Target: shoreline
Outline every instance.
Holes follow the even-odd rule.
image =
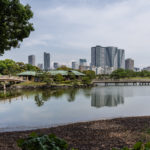
[[[1,132],[0,135],[0,149],[14,150],[19,150],[19,148],[17,148],[16,142],[18,139],[27,137],[30,133],[35,132],[39,134],[48,134],[53,133],[57,136],[66,140],[70,147],[78,148],[80,150],[110,150],[115,147],[116,148],[121,148],[125,146],[129,146],[130,147],[139,141],[145,142],[149,142],[150,140],[150,116],[141,116],[139,117],[132,117],[120,118],[112,119],[100,120],[85,122],[73,123],[66,125],[62,125],[54,127],[32,130],[23,131],[7,132]]]
[[[14,85],[8,88],[8,90],[12,90],[23,89],[60,89],[75,88],[83,88],[94,87],[94,85],[93,84],[85,85],[70,85],[64,84],[66,85]]]

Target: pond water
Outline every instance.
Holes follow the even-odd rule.
[[[63,124],[86,121],[114,118],[132,116],[146,116],[150,115],[150,87],[146,86],[130,86],[111,86],[109,87],[97,87],[86,89],[52,90],[33,90],[13,91],[9,91],[8,94],[11,98],[1,98],[0,103],[0,132],[9,131],[14,131],[41,128],[54,126]],[[3,96],[1,92],[0,97]]]

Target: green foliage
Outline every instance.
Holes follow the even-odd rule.
[[[25,71],[37,71],[40,69],[35,66],[33,66],[29,64],[25,64],[22,62],[17,62],[17,63],[14,61],[10,59],[6,59],[4,60],[0,60],[0,74],[5,75],[11,75],[9,74],[13,75],[17,75],[15,74]]]
[[[0,55],[4,54],[5,50],[10,50],[13,46],[14,48],[18,46],[19,46],[20,42],[22,42],[24,38],[27,38],[30,34],[30,32],[34,30],[33,25],[33,24],[28,21],[33,17],[33,14],[29,5],[25,5],[21,4],[19,0],[1,0],[0,3],[0,42]]]
[[[65,80],[67,81],[62,81],[63,84],[71,84],[73,82],[69,80]]]
[[[19,147],[23,149],[21,150],[68,150],[68,144],[63,139],[59,138],[52,134],[48,135],[39,136],[35,133],[32,133],[29,138],[25,139],[21,139],[17,142]]]
[[[135,72],[131,70],[118,69],[118,70],[113,71],[111,75],[110,76],[111,78],[116,79],[124,78],[137,77],[150,77],[150,72],[148,71]]]
[[[91,81],[89,77],[85,76],[86,77],[82,77],[82,83],[88,85],[92,82]]]
[[[63,70],[68,71],[73,69],[67,67],[63,65],[60,67],[56,69],[59,70]]]
[[[49,72],[41,72],[38,76],[41,82],[44,82],[48,85],[50,85],[52,82],[51,76]]]
[[[87,71],[83,71],[84,74],[91,80],[96,78],[96,75],[94,71],[88,70]]]
[[[61,83],[64,79],[64,77],[60,74],[58,74],[54,76],[54,81],[56,81],[56,83]]]
[[[141,143],[143,142],[138,142],[132,147],[134,148],[129,148],[125,147],[121,149],[120,150],[146,150],[150,150],[150,142],[149,142],[145,144]],[[113,148],[112,150],[118,150],[120,149]]]

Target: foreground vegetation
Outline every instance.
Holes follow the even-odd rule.
[[[69,150],[68,145],[66,141],[62,139],[57,137],[53,134],[46,135],[42,135],[38,136],[34,131],[33,133],[31,133],[29,137],[24,139],[19,139],[17,142],[19,147],[23,150]],[[120,149],[112,148],[112,150],[150,150],[150,142],[148,142],[145,144],[142,142],[138,142],[132,147],[134,148],[130,148],[126,147]],[[72,150],[76,150],[73,148],[69,149]]]
[[[114,148],[111,150],[150,150],[150,142],[149,142],[145,144],[141,142],[137,142],[133,147],[134,148],[123,147],[125,148],[118,149]]]
[[[35,133],[32,133],[28,138],[24,139],[22,139],[18,140],[18,146],[24,150],[68,150],[68,145],[66,141],[60,138],[59,138],[52,134],[48,135],[43,135],[39,136]],[[76,150],[72,148],[71,150]]]

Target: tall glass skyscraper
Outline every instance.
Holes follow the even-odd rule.
[[[44,70],[48,71],[49,69],[50,71],[50,53],[48,53],[44,52]]]
[[[116,47],[109,47],[95,46],[97,47],[92,47],[91,50],[91,66],[99,67],[103,67],[102,68],[107,66],[108,67],[113,67],[115,69],[121,68],[125,68],[125,54],[124,50],[119,49]]]
[[[118,51],[117,47],[106,47],[105,56],[105,66],[111,67],[115,67],[113,68],[116,69],[118,68]]]
[[[97,46],[96,47],[92,47],[91,50],[91,65],[93,66],[100,67],[104,67],[105,65],[105,49],[106,51],[105,47]]]

